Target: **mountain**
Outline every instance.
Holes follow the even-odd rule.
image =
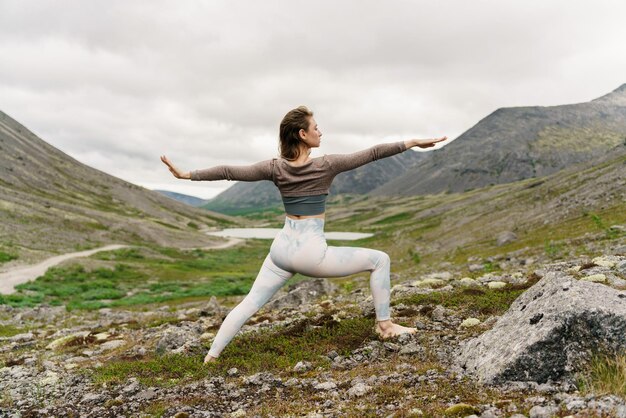
[[[606,153],[614,147],[626,141],[626,83],[612,92],[597,99],[584,103],[545,107],[541,106],[501,108],[490,114],[449,144],[428,154],[421,162],[403,175],[371,191],[370,195],[405,195],[432,194],[442,192],[459,192],[490,185],[508,183],[528,178],[545,176],[577,163],[582,162]]]
[[[401,175],[424,159],[425,153],[409,150],[403,153],[379,160],[353,170],[339,174],[334,180],[328,195],[345,193],[364,194],[389,181]],[[271,181],[261,181],[259,182],[238,182],[212,199],[202,207],[214,211],[231,214],[238,214],[253,210],[278,207],[283,204],[278,189]]]
[[[226,216],[191,207],[83,164],[42,140],[19,123],[4,113],[0,112],[0,237],[0,250],[9,248],[20,255],[20,262],[26,259],[41,259],[44,252],[50,253],[95,247],[101,244],[142,242],[163,245],[190,247],[210,244],[218,240],[201,233],[202,229],[231,223],[231,219]]]
[[[170,198],[186,204],[191,206],[198,207],[204,205],[209,201],[197,197],[179,193],[165,190],[152,190]]]

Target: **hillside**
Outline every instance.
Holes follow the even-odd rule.
[[[329,192],[329,196],[346,193],[364,194],[389,181],[401,175],[409,170],[425,157],[423,152],[408,151],[403,153],[371,163],[353,170],[339,174],[335,179]],[[206,204],[202,206],[207,209],[230,214],[238,214],[265,208],[282,207],[282,202],[277,188],[271,181],[261,181],[259,182],[238,182],[212,199]]]
[[[219,242],[218,238],[209,237],[198,231],[208,228],[215,228],[232,222],[226,216],[191,207],[136,185],[126,182],[83,164],[45,142],[9,116],[0,111],[0,237],[0,250],[19,256],[15,263],[44,259],[49,254],[96,247],[103,244],[144,242],[162,245],[199,246]]]
[[[296,275],[238,333],[214,364],[201,363],[226,314],[247,294],[271,242],[251,239],[239,248],[215,251],[156,251],[150,247],[106,252],[49,271],[44,278],[18,286],[16,294],[0,299],[0,415],[18,411],[29,416],[190,416],[336,416],[459,417],[622,416],[626,409],[626,393],[623,386],[625,355],[601,357],[594,368],[576,370],[577,375],[546,381],[522,380],[489,386],[455,366],[459,346],[497,327],[514,302],[549,275],[598,287],[626,290],[626,146],[619,145],[606,154],[548,176],[464,192],[421,196],[374,197],[365,195],[340,196],[344,203],[329,207],[326,230],[374,231],[373,237],[350,244],[384,250],[391,255],[391,303],[394,320],[418,328],[418,333],[382,341],[373,331],[374,318],[367,272],[343,278],[314,279]],[[82,285],[85,277],[109,286],[85,292],[71,291]],[[615,329],[611,318],[592,325]],[[499,243],[499,236],[506,231],[516,234]],[[576,335],[563,337],[564,343],[576,343]],[[553,353],[550,347],[538,347],[544,356]],[[583,338],[597,338],[595,331]],[[569,324],[570,329],[586,321]]]
[[[372,191],[371,195],[415,195],[445,192],[460,192],[494,184],[503,184],[529,178],[546,176],[576,163],[586,161],[607,152],[619,144],[626,142],[626,83],[612,92],[595,100],[584,103],[545,107],[541,106],[502,108],[493,112],[446,146],[427,154],[424,160],[403,175]]]

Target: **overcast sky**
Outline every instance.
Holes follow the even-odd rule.
[[[626,1],[521,0],[503,1],[291,0],[170,1],[0,0],[0,109],[46,141],[85,164],[149,189],[167,189],[208,199],[233,184],[228,182],[196,182],[175,179],[159,159],[163,153],[184,171],[222,164],[248,164],[277,155],[278,124],[287,111],[302,104],[310,106],[323,133],[322,144],[313,154],[357,151],[380,142],[444,136],[454,139],[499,107],[576,103],[592,100],[626,83]]]

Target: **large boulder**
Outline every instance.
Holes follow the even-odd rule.
[[[293,284],[287,288],[287,293],[281,296],[276,297],[268,303],[265,307],[272,310],[277,309],[281,309],[287,307],[297,307],[304,304],[310,303],[322,296],[331,294],[335,291],[336,286],[326,278],[313,278],[294,284]]]
[[[550,271],[542,279],[518,298],[491,329],[483,334],[462,344],[458,350],[457,365],[486,383],[501,383],[505,381],[534,381],[542,383],[572,376],[589,357],[590,352],[599,350],[605,353],[616,353],[626,345],[626,291],[619,291],[603,284],[577,280],[563,271]]]

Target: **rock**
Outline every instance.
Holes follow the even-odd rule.
[[[447,313],[447,311],[443,306],[439,305],[437,305],[433,310],[431,313],[431,317],[434,321],[441,322],[445,320],[445,317]]]
[[[238,418],[245,417],[246,415],[246,411],[242,408],[239,409],[231,413],[230,416],[234,418]]]
[[[287,307],[297,307],[312,302],[321,296],[328,295],[335,291],[336,285],[324,278],[312,278],[305,281],[297,283],[289,287],[287,295],[279,296],[265,305],[266,308],[271,310],[280,309]]]
[[[558,409],[556,406],[550,406],[542,407],[544,406],[535,405],[530,409],[529,414],[529,418],[553,418],[558,411]]]
[[[585,281],[599,283],[605,283],[606,281],[606,276],[603,274],[594,274],[580,278],[581,281]]]
[[[462,343],[458,351],[457,364],[484,382],[527,381],[545,382],[550,379],[556,380],[574,373],[587,358],[587,351],[602,346],[610,352],[615,352],[626,344],[626,292],[621,292],[604,285],[576,280],[561,271],[549,271],[543,278],[514,301],[510,308],[497,322],[494,327],[478,337]]]
[[[481,322],[479,319],[475,318],[466,318],[460,325],[460,327],[467,328],[475,326],[480,324]]]
[[[459,284],[465,286],[477,286],[480,284],[475,280],[473,279],[468,277],[464,277],[458,281]]]
[[[319,390],[331,390],[337,388],[337,386],[334,382],[328,381],[326,382],[320,383],[314,386],[314,389]]]
[[[136,396],[137,399],[144,400],[149,400],[153,399],[157,397],[157,394],[155,390],[151,388],[150,388],[143,391],[139,392]]]
[[[186,342],[199,338],[196,334],[190,331],[183,329],[175,328],[171,328],[164,332],[164,333],[159,340],[156,345],[156,350],[157,354],[163,354],[172,352],[177,349],[181,348]]]
[[[504,231],[499,234],[498,234],[496,242],[497,246],[502,246],[509,243],[513,242],[517,240],[517,235],[511,231]]]
[[[506,287],[507,283],[506,283],[502,281],[490,281],[492,282],[488,282],[487,286],[491,289],[500,289]]]
[[[470,272],[474,272],[479,271],[484,269],[484,266],[481,264],[472,264],[470,265],[469,265],[468,269]]]
[[[212,315],[221,316],[223,312],[223,307],[220,305],[215,296],[211,296],[209,302],[199,311],[199,315],[204,316]]]
[[[105,341],[111,336],[111,334],[107,332],[103,332],[95,334],[92,336],[95,337],[96,341],[96,342]]]
[[[449,407],[444,411],[444,415],[454,417],[464,417],[467,415],[476,414],[480,411],[476,408],[471,405],[463,403],[459,403]]]
[[[31,341],[35,338],[32,332],[26,332],[28,333],[23,333],[15,335],[14,335],[8,339],[9,341],[14,342],[24,342]]]
[[[55,350],[61,347],[67,343],[77,338],[83,338],[87,337],[90,333],[89,331],[82,331],[62,337],[61,337],[53,341],[46,346],[46,349]]]
[[[595,264],[599,266],[611,268],[615,266],[617,263],[617,261],[608,257],[596,257],[591,261]]]
[[[100,350],[105,351],[107,351],[115,349],[121,347],[125,344],[125,340],[112,340],[110,341],[104,342],[104,343],[100,345]]]
[[[360,382],[351,387],[348,391],[348,396],[351,397],[360,397],[364,395],[369,392],[371,388],[365,384],[361,382]]]
[[[427,275],[426,275],[422,278],[426,280],[432,279],[446,281],[451,281],[453,277],[452,273],[451,273],[447,271],[442,271],[444,272],[439,272],[431,273]]]
[[[228,370],[227,373],[230,376],[236,376],[238,373],[238,369],[236,368],[232,368]]]
[[[421,347],[417,345],[418,344],[413,342],[406,345],[400,349],[399,354],[402,355],[409,355],[419,353],[423,351]]]
[[[310,362],[306,361],[300,361],[294,366],[293,370],[296,372],[302,372],[306,371],[311,370],[312,366]]]
[[[425,279],[412,282],[411,285],[415,287],[423,287],[434,288],[443,286],[445,283],[443,280],[431,278],[432,279]]]

